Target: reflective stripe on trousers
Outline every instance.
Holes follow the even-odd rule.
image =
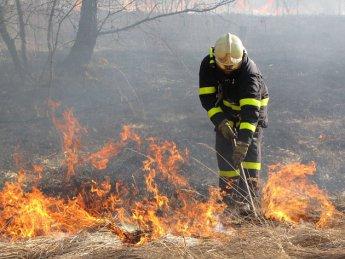
[[[216,143],[217,159],[219,171],[219,185],[222,190],[229,192],[229,182],[231,182],[232,187],[239,190],[242,194],[242,195],[246,196],[246,192],[244,189],[244,182],[240,179],[240,175],[238,171],[234,169],[231,165],[231,161],[233,150],[231,143],[227,140],[216,130]],[[244,170],[248,179],[252,179],[255,183],[258,177],[258,173],[261,168],[261,148],[262,130],[263,129],[259,128],[255,133],[248,151],[244,161],[242,164],[245,170]]]
[[[217,152],[217,159],[219,171],[221,176],[235,177],[237,173],[231,165],[231,161],[233,150],[231,143],[226,139],[222,136],[220,132],[216,131],[216,144],[215,148]],[[244,168],[250,170],[259,171],[261,168],[261,146],[262,130],[260,127],[257,132],[255,132],[250,146],[249,147],[248,151],[243,163]]]

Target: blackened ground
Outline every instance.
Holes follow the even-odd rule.
[[[307,162],[316,161],[318,171],[315,180],[331,192],[338,193],[344,190],[344,173],[343,160],[345,151],[344,84],[345,53],[343,49],[345,40],[342,36],[345,27],[344,18],[328,17],[294,17],[204,16],[187,16],[143,27],[122,35],[119,42],[106,38],[100,39],[93,61],[83,74],[66,77],[56,77],[52,87],[52,98],[61,101],[64,107],[73,107],[76,115],[88,130],[82,144],[90,150],[95,150],[109,139],[116,138],[122,124],[133,124],[144,137],[152,136],[175,141],[182,149],[189,148],[191,157],[189,165],[184,166],[183,171],[201,192],[206,186],[217,184],[217,170],[214,150],[214,133],[213,128],[199,102],[197,91],[199,63],[220,33],[231,31],[241,36],[250,55],[261,68],[270,91],[270,122],[264,138],[264,168],[262,176],[265,180],[267,173],[267,164],[298,161]],[[24,162],[48,160],[57,157],[60,153],[59,137],[50,120],[47,110],[48,87],[40,82],[22,84],[13,77],[10,60],[3,56],[0,68],[0,142],[1,155],[0,166],[4,181],[17,169],[13,164],[12,154],[16,151],[22,153]],[[110,168],[101,172],[95,172],[90,169],[81,169],[80,175],[107,175],[127,181],[136,173],[140,177],[140,168],[143,157],[127,149],[111,162]],[[36,58],[31,60],[38,68],[42,59]],[[177,30],[182,23],[184,30]],[[62,51],[57,58],[64,56]]]

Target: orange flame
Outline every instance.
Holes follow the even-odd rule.
[[[263,197],[262,204],[265,217],[271,219],[279,221],[285,221],[290,223],[297,224],[302,221],[313,222],[319,227],[325,227],[332,219],[336,213],[336,209],[332,204],[327,195],[323,190],[319,189],[317,185],[311,182],[307,177],[314,174],[316,170],[315,164],[303,165],[298,163],[294,163],[283,166],[279,165],[270,167],[269,179],[263,190]]]
[[[196,196],[196,192],[190,186],[185,177],[181,175],[179,168],[180,164],[187,160],[186,154],[181,154],[177,148],[175,143],[168,141],[160,142],[153,138],[148,139],[150,144],[148,148],[149,157],[143,162],[143,168],[147,173],[145,178],[147,191],[153,194],[154,200],[145,199],[141,202],[136,203],[133,210],[132,218],[145,233],[149,233],[149,235],[143,235],[138,244],[142,244],[168,233],[171,233],[182,236],[215,236],[214,228],[217,223],[217,215],[221,214],[225,208],[224,204],[220,203],[221,197],[220,193],[218,189],[210,189],[210,196],[209,200],[202,202]],[[177,202],[172,202],[167,195],[161,193],[155,180],[158,177],[168,182],[176,195]]]
[[[78,199],[67,201],[66,202],[61,199],[49,197],[45,196],[40,190],[33,188],[31,192],[25,192],[23,186],[25,179],[25,173],[22,169],[19,174],[17,181],[13,183],[5,183],[5,186],[0,193],[0,206],[1,216],[0,227],[2,235],[11,237],[14,240],[37,236],[54,234],[60,232],[71,233],[75,233],[81,229],[96,223],[97,219],[88,214],[80,205]]]
[[[273,7],[274,9],[275,0],[267,0],[265,5],[264,5],[258,9],[258,12],[261,14],[267,14],[272,13]]]
[[[107,168],[107,167],[109,160],[112,156],[116,156],[120,150],[121,146],[119,144],[112,142],[108,142],[102,149],[94,153],[90,154],[89,159],[90,160],[92,165],[97,169],[101,170]]]
[[[134,132],[129,125],[124,125],[120,134],[120,139],[118,142],[110,141],[101,149],[98,151],[94,153],[90,154],[88,160],[90,160],[92,165],[97,169],[101,170],[107,168],[108,163],[110,158],[116,156],[126,144],[129,141],[135,141],[140,146],[141,142],[140,136],[135,133]]]
[[[169,233],[181,236],[210,237],[217,236],[215,229],[217,218],[226,208],[220,201],[222,197],[218,188],[209,188],[209,198],[201,199],[182,173],[180,167],[188,161],[188,151],[181,152],[173,141],[160,141],[155,138],[149,138],[145,141],[128,125],[124,126],[117,140],[109,140],[99,151],[92,153],[80,154],[81,133],[87,132],[74,116],[71,108],[63,112],[63,119],[57,119],[54,112],[61,106],[56,102],[51,102],[52,119],[60,134],[67,167],[66,179],[74,174],[79,165],[91,163],[95,169],[106,169],[110,160],[131,142],[136,143],[137,147],[146,150],[145,160],[141,163],[145,186],[127,186],[122,182],[111,183],[110,178],[100,182],[93,180],[83,183],[82,187],[72,199],[49,196],[35,187],[31,187],[23,169],[19,171],[17,180],[12,183],[6,182],[0,193],[0,235],[15,240],[57,234],[57,233],[74,234],[83,229],[100,225],[105,226],[125,242],[143,244],[163,236]],[[303,220],[313,222],[319,227],[326,226],[337,212],[325,193],[308,180],[308,176],[313,175],[315,171],[315,164],[306,165],[290,164],[291,165],[271,167],[269,179],[263,191],[262,205],[265,216],[270,219],[298,223]],[[44,176],[44,166],[35,164],[31,169],[37,176],[33,186]],[[130,224],[138,231],[133,237],[123,226]]]
[[[40,164],[33,164],[32,167],[33,171],[35,175],[33,176],[35,177],[34,182],[34,186],[38,186],[37,185],[41,179],[42,179],[44,170],[44,166]]]
[[[264,3],[251,2],[246,0],[238,0],[237,2],[236,0],[234,7],[234,11],[240,13],[247,13],[257,15],[274,15],[279,16],[277,15],[293,14],[297,14],[299,13],[298,8],[294,8],[293,5],[289,4],[288,3],[283,1],[269,0],[264,1]]]
[[[54,125],[59,132],[62,144],[62,148],[64,153],[65,159],[65,163],[67,167],[66,177],[67,181],[71,176],[75,174],[75,170],[77,166],[80,161],[79,151],[81,143],[80,140],[82,134],[86,132],[85,128],[82,127],[79,122],[75,117],[72,109],[67,109],[62,113],[63,119],[58,119],[55,114],[56,109],[61,105],[58,103],[50,99],[49,104],[52,110],[51,115],[52,120]]]
[[[31,187],[23,169],[19,172],[17,180],[12,183],[6,182],[0,193],[0,234],[13,240],[57,234],[57,233],[74,234],[80,230],[101,224],[106,226],[123,241],[142,244],[160,237],[168,233],[185,236],[200,236],[205,237],[215,235],[214,227],[217,222],[217,217],[225,208],[223,204],[219,202],[221,197],[218,189],[210,189],[210,195],[209,199],[202,201],[181,173],[180,166],[188,161],[188,151],[181,152],[173,141],[160,141],[154,138],[150,138],[144,143],[139,135],[128,125],[124,126],[119,136],[119,140],[110,140],[97,152],[91,153],[81,156],[79,152],[81,140],[81,133],[87,132],[74,116],[71,109],[64,111],[62,119],[57,119],[54,112],[60,107],[59,103],[51,101],[50,106],[52,110],[51,117],[60,134],[67,167],[66,179],[74,174],[78,165],[90,163],[97,169],[105,169],[112,157],[116,156],[129,142],[146,147],[147,158],[143,162],[144,184],[147,188],[129,188],[122,182],[111,183],[109,179],[99,182],[93,180],[83,184],[76,197],[69,199],[49,196],[41,191],[37,187]],[[140,234],[134,239],[121,227],[129,223],[139,230]],[[44,175],[45,168],[41,165],[34,164],[30,170],[37,174],[37,180],[35,186]],[[165,182],[162,188],[158,182]]]

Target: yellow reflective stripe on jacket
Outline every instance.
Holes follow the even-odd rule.
[[[220,107],[216,107],[211,109],[206,113],[208,113],[208,117],[211,118],[216,114],[222,112],[223,112],[221,108]]]
[[[242,162],[243,168],[246,169],[261,170],[261,163],[255,162]]]
[[[261,101],[253,98],[244,98],[246,99],[241,99],[240,102],[240,107],[247,105],[255,106],[256,107],[260,108],[261,106]]]
[[[269,101],[269,98],[264,98],[266,99],[263,99],[259,102],[261,102],[261,107],[267,106]]]
[[[240,176],[240,174],[238,170],[228,170],[226,171],[219,171],[219,176],[222,177],[227,177],[231,178],[232,177],[236,177]]]
[[[214,63],[214,58],[213,60],[214,54],[213,53],[213,49],[214,48],[210,47],[209,52],[210,60],[210,64]]]
[[[199,95],[211,94],[216,93],[216,87],[203,87],[199,88]]]
[[[249,130],[253,132],[255,132],[256,128],[256,126],[250,123],[246,122],[241,122],[240,125],[240,130],[245,129]]]
[[[227,107],[231,108],[232,110],[239,111],[241,110],[240,106],[234,104],[229,102],[230,101],[223,100],[223,104]]]
[[[213,48],[211,47],[210,46],[209,51],[210,58],[213,58]]]

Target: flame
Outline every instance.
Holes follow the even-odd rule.
[[[181,11],[195,7],[200,4],[197,0],[190,0],[168,1],[163,1],[158,3],[158,2],[153,0],[137,1],[127,0],[123,0],[121,6],[127,11],[138,11],[151,13],[156,12],[166,12]]]
[[[55,113],[61,106],[58,102],[50,101],[52,122],[56,127],[61,138],[63,152],[65,156],[66,172],[66,181],[77,171],[80,165],[90,164],[98,170],[106,169],[110,160],[130,143],[136,144],[136,149],[142,149],[146,158],[142,162],[143,186],[139,187],[134,185],[128,186],[120,181],[111,182],[109,178],[102,181],[91,180],[83,183],[76,195],[72,198],[51,196],[43,192],[37,187],[40,180],[44,177],[45,167],[39,164],[34,164],[27,170],[21,169],[15,182],[6,182],[0,193],[0,234],[12,240],[24,239],[39,236],[55,235],[61,233],[69,235],[90,227],[105,226],[123,241],[140,245],[170,233],[183,236],[191,236],[208,237],[216,235],[214,228],[217,223],[217,218],[226,207],[220,202],[221,196],[218,188],[209,188],[209,198],[202,200],[183,175],[180,166],[188,162],[188,151],[181,152],[173,141],[161,141],[155,138],[149,138],[144,141],[129,125],[125,125],[119,135],[118,140],[113,139],[108,141],[104,146],[94,153],[88,153],[87,148],[81,146],[81,138],[86,131],[74,116],[72,109],[65,110],[62,114],[62,118],[58,119]],[[125,225],[132,225],[137,231],[137,235],[132,235],[126,230]],[[27,176],[27,172],[34,172],[36,179],[33,183]]]
[[[209,190],[210,196],[207,201],[200,201],[196,195],[197,193],[190,186],[185,177],[181,175],[179,168],[180,164],[187,160],[187,153],[182,154],[177,148],[176,144],[170,141],[159,142],[157,139],[149,138],[148,157],[143,163],[143,168],[147,173],[145,179],[147,190],[153,195],[154,199],[152,200],[145,199],[141,202],[136,203],[133,210],[132,218],[144,232],[150,234],[140,237],[139,245],[169,233],[182,236],[215,236],[214,228],[217,223],[217,215],[221,214],[225,209],[225,205],[219,202],[221,199],[220,190],[212,188]],[[171,202],[168,196],[161,193],[155,181],[158,177],[170,184],[176,196],[178,202]]]
[[[33,237],[35,236],[50,235],[58,232],[75,233],[81,229],[89,226],[95,223],[97,219],[88,214],[81,206],[78,199],[66,201],[56,198],[48,197],[35,187],[29,192],[24,192],[25,174],[24,170],[21,170],[18,175],[17,181],[13,183],[6,182],[4,187],[0,194],[0,203],[1,219],[0,224],[1,234],[5,236],[9,236],[14,240]]]
[[[92,180],[92,184],[91,191],[92,193],[96,193],[98,195],[96,196],[102,197],[106,195],[111,189],[111,185],[109,181],[110,180],[107,180],[103,181],[99,186],[96,181]]]
[[[65,163],[67,167],[66,176],[67,181],[71,176],[75,174],[75,170],[79,163],[81,159],[79,153],[81,142],[81,134],[86,133],[86,129],[81,126],[79,122],[74,115],[73,109],[69,109],[65,110],[62,114],[63,119],[58,119],[55,114],[56,110],[60,105],[57,101],[50,100],[49,105],[51,108],[51,115],[52,121],[54,125],[59,132],[62,145],[63,152],[65,157]]]
[[[88,159],[95,168],[101,170],[107,168],[109,160],[113,157],[115,156],[123,149],[127,142],[132,141],[136,142],[138,146],[142,143],[141,142],[140,136],[135,133],[129,125],[124,125],[120,134],[120,139],[117,143],[112,140],[110,141],[98,151],[89,155]]]
[[[275,0],[267,0],[265,4],[259,8],[254,10],[255,13],[263,15],[266,15],[274,13],[273,9],[274,11]]]
[[[92,165],[97,169],[101,170],[107,168],[108,163],[110,158],[113,156],[117,155],[121,148],[121,145],[118,144],[111,141],[112,142],[108,142],[103,148],[98,151],[94,153],[90,154],[89,159]]]
[[[135,184],[129,185],[121,181],[112,182],[110,178],[98,181],[93,179],[83,182],[74,197],[57,197],[46,194],[37,187],[40,180],[44,177],[45,167],[39,164],[33,164],[28,170],[21,169],[15,182],[6,182],[0,193],[0,234],[11,240],[25,239],[34,237],[61,234],[71,235],[87,228],[105,226],[124,242],[141,245],[170,233],[178,236],[211,237],[219,236],[215,231],[219,215],[225,210],[225,205],[221,202],[222,196],[218,188],[209,188],[209,198],[201,198],[197,191],[193,189],[182,172],[181,167],[188,162],[188,150],[181,152],[174,142],[151,137],[144,140],[128,125],[124,126],[117,139],[111,139],[96,152],[88,152],[86,147],[81,146],[81,138],[86,131],[74,116],[72,109],[65,110],[59,120],[55,114],[56,110],[61,107],[59,103],[50,101],[51,116],[61,138],[62,150],[65,155],[66,173],[66,181],[76,172],[81,165],[90,165],[98,170],[106,169],[112,159],[132,142],[145,158],[142,162],[143,183],[140,187]],[[325,193],[307,179],[315,173],[315,165],[289,164],[291,165],[270,167],[269,180],[263,191],[262,207],[266,218],[293,223],[304,221],[314,222],[318,228],[326,226],[337,212]],[[36,177],[33,182],[28,179],[27,172],[33,172]],[[136,231],[133,235],[125,228],[129,225]]]
[[[171,183],[176,186],[187,187],[188,183],[186,179],[178,173],[179,169],[179,164],[180,164],[187,160],[187,154],[181,154],[178,149],[175,143],[168,141],[164,141],[163,143],[159,143],[158,141],[153,138],[148,138],[149,143],[150,141],[149,152],[151,155],[150,159],[146,160],[144,167],[147,171],[154,171],[150,166],[152,162],[156,162],[156,168],[161,172],[161,176]]]
[[[317,227],[325,227],[330,223],[336,214],[336,210],[326,194],[323,190],[319,189],[317,185],[309,180],[308,177],[314,174],[316,170],[316,167],[314,163],[307,165],[296,163],[283,166],[279,165],[269,167],[270,172],[268,181],[263,190],[263,196],[262,205],[265,218],[297,224],[303,221],[311,222],[315,223]]]
[[[262,1],[265,3],[252,2],[245,0],[240,0],[235,2],[234,8],[234,12],[239,13],[244,13],[258,15],[265,15],[263,16],[271,15],[280,16],[278,15],[294,14],[298,14],[299,12],[298,8],[295,7],[295,4],[292,3],[288,4],[289,3],[282,1],[270,0]]]
[[[34,175],[34,186],[38,186],[37,185],[41,179],[42,179],[44,170],[44,166],[40,164],[34,164],[33,163],[32,168]]]

